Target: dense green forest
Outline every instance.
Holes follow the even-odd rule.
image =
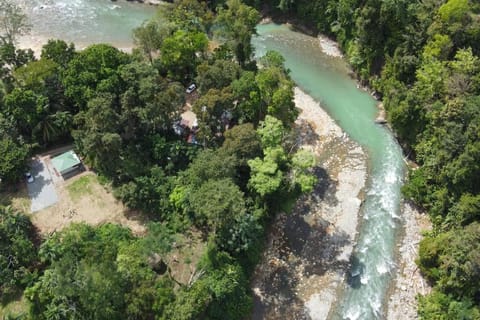
[[[249,286],[250,276],[262,250],[265,228],[275,212],[288,209],[301,194],[312,190],[317,179],[309,172],[315,162],[312,154],[297,149],[290,129],[298,113],[293,102],[293,84],[279,54],[270,51],[256,63],[253,59],[251,37],[260,17],[258,11],[237,0],[230,0],[213,12],[206,4],[191,0],[183,0],[162,8],[159,17],[145,23],[133,32],[137,49],[130,55],[106,44],[95,44],[81,51],[60,40],[49,40],[37,59],[31,50],[16,49],[16,37],[28,31],[29,26],[19,8],[7,1],[0,1],[2,25],[0,41],[0,172],[2,189],[12,189],[27,169],[28,160],[33,154],[63,143],[73,142],[77,151],[105,182],[111,185],[115,196],[131,209],[140,210],[149,222],[147,235],[137,238],[126,228],[111,224],[94,227],[83,224],[74,224],[64,230],[40,237],[25,214],[8,207],[0,207],[0,302],[5,303],[21,294],[28,300],[30,309],[27,313],[10,317],[33,319],[241,319],[250,312],[252,301]],[[179,282],[164,258],[176,245],[180,235],[187,238],[192,234],[199,234],[205,248],[188,283]],[[198,131],[176,130],[187,98],[193,105],[193,110],[198,116]],[[194,81],[199,90],[187,96],[185,88]],[[197,138],[189,144],[187,138],[193,132]]]
[[[278,19],[287,19],[335,38],[343,48],[349,62],[363,82],[368,84],[381,95],[390,123],[409,157],[418,163],[419,168],[411,170],[403,193],[429,213],[435,227],[421,242],[418,264],[422,272],[434,286],[433,293],[419,300],[419,316],[423,319],[480,319],[480,84],[480,3],[469,0],[384,1],[376,0],[271,0],[260,4]]]

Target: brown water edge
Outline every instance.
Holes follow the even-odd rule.
[[[365,152],[349,138],[321,108],[314,100],[297,88],[295,94],[295,102],[302,111],[297,122],[297,128],[302,147],[310,149],[317,155],[318,165],[314,172],[320,180],[313,193],[299,199],[291,215],[279,214],[273,222],[262,261],[257,268],[252,283],[254,293],[254,302],[253,319],[326,319],[332,306],[336,299],[338,288],[344,282],[355,240],[358,217],[367,172]]]

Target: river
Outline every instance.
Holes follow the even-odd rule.
[[[401,149],[389,131],[373,121],[377,112],[376,102],[369,94],[357,88],[356,82],[349,77],[347,66],[342,59],[328,56],[322,52],[318,39],[292,31],[286,26],[270,24],[258,26],[258,36],[254,40],[257,55],[261,55],[267,50],[276,50],[284,56],[286,66],[290,71],[291,76],[298,86],[318,101],[327,112],[352,139],[360,144],[367,151],[369,172],[365,193],[365,198],[361,211],[361,218],[351,271],[352,278],[339,295],[336,310],[330,313],[334,319],[380,319],[385,317],[386,296],[395,271],[395,249],[400,219],[401,188],[405,170]]]
[[[155,15],[156,6],[142,5],[122,0],[113,2],[106,0],[12,0],[21,7],[28,16],[32,29],[29,35],[20,39],[21,47],[30,46],[37,50],[49,39],[53,38],[75,43],[78,49],[94,43],[109,43],[121,48],[128,48],[132,46],[132,30],[137,27],[144,21]]]
[[[269,24],[258,26],[258,36],[253,41],[259,56],[267,50],[276,50],[284,56],[292,77],[298,86],[319,102],[328,113],[352,139],[358,142],[367,151],[369,173],[354,255],[355,257],[351,273],[356,275],[351,282],[345,284],[339,296],[336,309],[332,314],[334,319],[376,319],[383,318],[385,314],[385,299],[395,271],[394,263],[395,249],[399,226],[401,187],[405,169],[400,148],[389,131],[373,122],[377,111],[374,100],[366,93],[358,89],[355,82],[348,75],[348,68],[342,59],[330,57],[323,53],[317,39],[290,30],[285,26]],[[98,42],[106,42],[121,47],[128,47],[132,45],[131,30],[154,15],[154,7],[133,4],[121,1],[116,2],[92,0],[13,0],[24,8],[33,26],[32,33],[23,44],[39,45],[49,38],[58,38],[76,43],[79,47]]]

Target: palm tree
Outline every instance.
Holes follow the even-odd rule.
[[[72,121],[72,115],[67,111],[60,111],[53,114],[47,115],[41,120],[37,124],[34,129],[34,133],[40,134],[44,145],[59,137],[65,134],[69,131]]]

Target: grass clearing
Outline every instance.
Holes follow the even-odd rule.
[[[8,317],[14,319],[23,315],[27,315],[29,308],[29,303],[23,295],[23,294],[19,293],[19,295],[13,299],[4,304],[0,302],[0,319],[8,319]]]
[[[166,255],[166,263],[171,269],[171,276],[180,283],[187,285],[197,271],[197,265],[205,251],[207,246],[206,242],[201,239],[201,232],[195,231],[187,235],[177,235],[178,237],[175,242],[176,244],[174,248]]]
[[[20,182],[16,187],[11,190],[5,190],[0,192],[0,205],[5,206],[12,206],[16,210],[26,213],[30,213],[31,201],[25,183]]]
[[[56,186],[59,201],[54,205],[44,209],[32,215],[32,221],[42,234],[46,234],[63,229],[72,223],[79,222],[83,222],[93,225],[97,225],[108,222],[121,224],[130,228],[134,234],[141,235],[146,231],[145,224],[145,217],[125,208],[121,202],[113,197],[110,186],[103,186],[96,174],[89,172],[83,172]]]
[[[91,174],[82,176],[74,181],[68,185],[66,187],[70,196],[73,201],[77,201],[81,199],[81,198],[85,196],[89,196],[94,194],[94,185],[98,183],[98,178],[94,175]]]

